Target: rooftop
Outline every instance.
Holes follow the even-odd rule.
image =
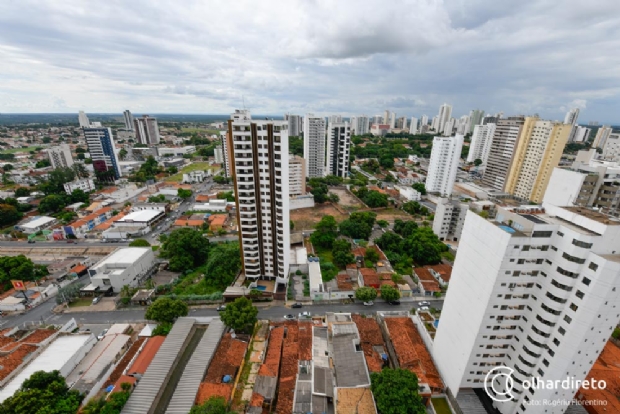
[[[148,339],[146,343],[140,352],[127,372],[128,375],[139,374],[144,374],[153,359],[166,338],[167,337],[161,336],[155,336]]]
[[[620,225],[620,220],[613,218],[608,215],[592,209],[581,207],[563,207],[564,209],[569,211],[583,216],[590,219],[598,222],[602,224],[611,225]]]
[[[370,388],[337,388],[335,414],[375,414],[377,413],[373,397]]]
[[[152,251],[152,248],[130,247],[123,247],[125,248],[120,248],[112,253],[92,267],[91,269],[96,269],[105,265],[116,265],[121,264],[129,266],[137,261],[145,255]]]
[[[333,355],[332,354],[337,387],[356,387],[370,384],[370,380],[363,353],[361,351],[361,347],[358,347],[359,341],[359,337],[356,326],[352,323],[346,324],[332,324],[333,335],[332,339]]]
[[[588,406],[590,414],[605,414],[613,412],[620,412],[620,348],[610,341],[605,346],[603,350],[589,372],[586,380],[606,381],[607,386],[602,389],[587,389],[581,388],[577,393],[576,398],[590,401],[599,400],[603,400],[607,401],[607,405],[594,405]]]
[[[18,225],[22,228],[29,229],[34,229],[51,223],[55,221],[56,219],[52,217],[44,216],[36,216],[36,217],[29,221],[25,223]]]
[[[140,211],[135,211],[128,214],[117,222],[147,222],[155,218],[160,215],[165,214],[161,211],[157,210],[138,210]]]

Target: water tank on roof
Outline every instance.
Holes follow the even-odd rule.
[[[229,383],[232,379],[233,378],[229,375],[225,375],[222,380],[223,383]]]

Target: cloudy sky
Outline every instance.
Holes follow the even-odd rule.
[[[385,108],[406,116],[435,115],[442,102],[452,103],[455,117],[477,108],[509,114],[538,114],[549,119],[562,119],[568,107],[581,107],[580,121],[620,122],[620,0],[522,0],[518,2],[491,0],[331,0],[204,0],[200,1],[146,0],[5,0],[0,3],[0,112],[120,112],[126,108],[138,113],[165,113],[224,114],[244,104],[255,113],[380,114]]]

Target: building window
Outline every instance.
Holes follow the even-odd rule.
[[[558,236],[563,237],[564,235],[565,234],[559,231],[557,231],[557,235],[560,235]]]
[[[583,299],[584,295],[585,294],[581,291],[579,289],[576,293],[576,296],[581,299]]]
[[[592,243],[588,243],[575,239],[573,239],[572,244],[579,247],[589,249],[591,248],[593,244]]]
[[[583,283],[588,286],[590,285],[591,281],[589,278],[585,277],[582,279],[582,283]]]
[[[592,262],[591,261],[588,267],[592,270],[595,271],[598,269],[598,265],[596,263]]]
[[[541,238],[547,238],[552,236],[552,231],[535,231],[532,233],[532,237]]]
[[[570,324],[572,322],[572,318],[571,318],[567,315],[565,315],[564,318],[565,321]]]

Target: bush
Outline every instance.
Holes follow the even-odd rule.
[[[168,323],[164,322],[157,325],[157,326],[154,330],[153,329],[152,336],[156,336],[160,335],[161,336],[165,336],[169,333],[172,328],[172,323]]]

